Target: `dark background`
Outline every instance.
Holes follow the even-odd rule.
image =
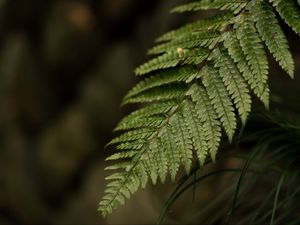
[[[171,15],[167,12],[174,6],[186,1],[175,0],[85,0],[81,1],[69,0],[0,0],[0,224],[96,224],[153,223],[161,206],[163,197],[169,193],[168,185],[161,187],[153,188],[140,192],[105,221],[97,210],[97,205],[103,193],[105,183],[104,160],[110,150],[104,152],[104,146],[113,137],[111,131],[121,117],[130,111],[132,107],[119,108],[122,97],[136,81],[132,72],[135,67],[146,60],[146,50],[151,47],[154,39],[161,34],[187,20],[193,19],[194,15],[188,16]],[[296,78],[293,82],[271,61],[272,88],[274,105],[293,110],[299,109],[299,41],[289,28],[285,27],[298,67]],[[184,218],[187,208],[178,208],[178,213]],[[181,222],[178,217],[175,222]]]

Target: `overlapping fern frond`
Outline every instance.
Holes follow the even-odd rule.
[[[222,187],[204,204],[193,215],[198,224],[244,224],[261,225],[270,224],[274,225],[289,224],[300,224],[299,212],[300,204],[300,170],[299,165],[300,133],[299,118],[288,121],[278,113],[265,112],[262,114],[257,114],[251,118],[252,126],[247,127],[239,138],[238,144],[239,150],[232,154],[222,157],[220,161],[224,160],[228,163],[222,163],[215,166],[215,169],[207,171],[203,170],[199,172],[199,166],[192,168],[191,173],[182,177],[163,206],[156,224],[165,224],[162,222],[172,221],[172,214],[168,214],[174,204],[183,194],[186,191],[193,188],[197,184],[202,186],[202,182],[209,178],[215,177],[215,182],[223,180],[216,176],[220,175],[227,180],[231,181],[221,185]],[[241,163],[241,168],[238,163],[231,164],[230,162],[233,158]]]
[[[296,33],[300,34],[300,8],[296,0],[202,0],[174,8],[174,12],[196,11],[210,9],[221,9],[220,13],[213,17],[190,23],[159,38],[156,46],[148,52],[157,56],[139,67],[135,71],[138,76],[147,76],[139,83],[125,96],[123,104],[136,103],[146,103],[145,107],[130,114],[121,121],[114,130],[125,132],[111,141],[119,151],[106,159],[115,161],[112,165],[105,169],[113,170],[112,175],[106,178],[109,182],[99,208],[104,216],[110,213],[141,187],[146,187],[149,177],[155,184],[159,178],[163,183],[169,174],[174,181],[181,164],[188,174],[196,158],[201,166],[210,158],[215,160],[223,129],[231,142],[236,131],[239,120],[245,125],[251,109],[251,92],[255,95],[268,107],[269,103],[268,68],[268,61],[264,47],[264,43],[280,65],[292,78],[295,70],[293,60],[284,34],[275,15],[276,10],[280,16]]]

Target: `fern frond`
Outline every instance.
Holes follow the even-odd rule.
[[[182,36],[188,36],[188,34],[199,32],[216,31],[224,30],[223,29],[224,27],[230,23],[234,16],[235,15],[231,12],[226,12],[218,14],[216,16],[197,21],[190,23],[189,23],[182,27],[178,29],[169,32],[163,35],[155,41],[160,42],[172,40],[173,39],[182,38]]]
[[[121,150],[138,150],[142,148],[144,143],[144,142],[140,140],[137,140],[133,141],[123,142],[117,145],[116,148],[116,149]]]
[[[168,173],[168,165],[172,163],[172,161],[170,162],[168,161],[168,157],[167,152],[165,149],[164,144],[160,139],[156,139],[152,144],[153,151],[158,150],[156,155],[157,155],[155,162],[157,167],[158,176],[159,176],[162,183],[164,183],[167,175]]]
[[[218,41],[220,36],[220,33],[216,31],[213,31],[209,33],[206,32],[208,31],[194,31],[193,33],[189,33],[185,35],[180,36],[177,38],[175,38],[169,42],[164,43],[156,46],[149,50],[148,53],[151,54],[158,54],[166,52],[171,50],[175,50],[179,48],[183,48],[206,47],[214,46]]]
[[[105,191],[105,195],[102,200],[99,204],[99,210],[101,210],[103,217],[110,213],[114,209],[120,205],[124,204],[125,198],[129,198],[132,194],[136,192],[140,186],[145,187],[148,180],[148,176],[146,172],[142,167],[142,166],[139,162],[133,169],[132,167],[124,172],[119,172],[112,175],[106,178],[106,180],[110,180],[110,182],[107,186],[107,188]]]
[[[162,162],[159,156],[161,155],[162,149],[157,146],[157,144],[156,139],[152,141],[151,141],[148,146],[146,151],[144,151],[142,156],[140,160],[141,161],[143,166],[151,179],[153,184],[156,184],[159,174],[163,177],[162,179],[163,181],[165,176],[166,176],[165,172],[163,175],[160,167],[164,167],[161,164],[166,162]],[[159,172],[160,170],[160,174]]]
[[[128,130],[138,128],[147,128],[156,127],[160,125],[165,118],[164,116],[156,115],[155,116],[147,117],[140,117],[130,120],[126,123],[124,123],[116,128],[115,127],[115,131],[119,130]]]
[[[244,126],[251,109],[250,90],[268,107],[269,103],[268,68],[268,61],[264,48],[263,41],[283,69],[292,77],[294,70],[294,65],[285,36],[279,25],[271,5],[262,0],[202,0],[174,8],[175,12],[192,11],[207,9],[215,9],[228,10],[210,18],[203,19],[167,33],[158,39],[159,44],[150,50],[150,54],[160,54],[136,69],[136,75],[147,75],[124,97],[123,104],[140,103],[145,104],[143,108],[135,111],[123,119],[116,127],[115,131],[124,131],[121,135],[113,139],[108,145],[114,144],[119,151],[106,159],[115,163],[105,169],[115,171],[112,175],[106,178],[109,182],[103,198],[98,208],[104,216],[121,204],[141,187],[145,187],[150,177],[154,185],[159,178],[163,183],[169,174],[173,182],[182,164],[188,174],[194,161],[194,154],[202,167],[205,163],[208,157],[215,161],[220,143],[223,128],[231,142],[237,128],[236,110]],[[299,34],[299,7],[295,1],[289,0],[271,0],[279,15]]]
[[[231,141],[235,132],[237,124],[236,123],[236,119],[233,105],[230,98],[225,86],[221,79],[219,72],[211,66],[207,66],[202,69],[201,77],[204,85],[206,89],[211,102],[227,134],[230,141]]]
[[[132,166],[130,162],[129,161],[125,161],[123,162],[119,162],[106,167],[105,166],[105,170],[117,170],[122,169],[126,170]],[[115,183],[113,182],[111,183],[109,183],[108,186],[115,186]],[[107,158],[106,160],[108,160]]]
[[[134,72],[138,75],[141,75],[160,69],[172,68],[178,65],[192,64],[196,65],[202,62],[208,56],[209,52],[208,50],[203,48],[189,49],[178,48],[175,50],[173,50],[166,53],[153,59],[137,68]]]
[[[184,118],[180,112],[173,117],[169,121],[171,128],[173,136],[173,142],[175,142],[175,146],[180,154],[181,162],[184,166],[187,173],[188,175],[191,168],[193,155],[192,152],[193,148],[192,143],[192,141],[189,134],[190,134],[186,123],[185,122]]]
[[[108,145],[110,145],[124,142],[133,141],[141,139],[144,139],[150,137],[153,133],[153,129],[145,128],[139,128],[141,129],[137,129],[130,131],[128,131],[120,136],[115,138],[111,141],[110,141]]]
[[[115,208],[124,202],[124,198],[129,195],[135,193],[140,186],[144,187],[146,184],[149,176],[154,184],[159,176],[163,182],[167,174],[166,166],[174,162],[166,161],[171,158],[175,158],[174,163],[181,161],[185,163],[187,171],[193,155],[187,154],[187,151],[191,151],[191,149],[187,150],[185,148],[185,144],[187,144],[189,140],[188,133],[185,129],[186,124],[178,123],[177,119],[173,119],[171,118],[180,116],[177,111],[174,111],[172,115],[165,119],[165,123],[155,129],[140,129],[129,131],[122,135],[112,140],[110,144],[119,143],[127,143],[133,141],[139,140],[139,141],[143,140],[142,147],[136,151],[129,151],[133,156],[129,165],[126,164],[126,171],[116,173],[112,176],[108,177],[107,179],[112,180],[107,187],[106,194],[100,204],[99,208],[104,216],[111,212]],[[173,137],[177,144],[175,148],[177,153],[170,157],[170,151],[166,154],[164,142],[159,141],[161,137],[166,137],[171,135]],[[124,158],[127,157],[126,153],[122,153],[119,157]],[[116,160],[119,158],[115,154],[111,159]],[[114,170],[121,168],[124,164],[120,166],[115,166]]]
[[[278,23],[278,22],[271,6],[267,3],[263,1],[258,1],[251,9],[253,16],[256,21],[256,26],[262,39],[264,40],[269,50],[282,68],[289,74],[292,79],[293,77],[295,68],[293,59],[291,53],[289,49],[288,43],[284,34]],[[298,25],[300,22],[300,16],[299,18]]]
[[[251,89],[258,98],[263,102],[267,101],[265,100],[266,96],[262,96],[258,87],[261,85],[259,77],[255,76],[254,75],[245,55],[238,39],[237,38],[236,33],[235,31],[231,31],[226,34],[225,38],[224,45],[228,50],[229,55],[230,55],[236,64],[239,70],[242,74],[244,78],[247,82]]]
[[[183,84],[179,83],[181,84],[164,85],[162,89],[160,87],[147,90],[139,94],[123,100],[123,105],[133,103],[156,102],[154,101],[164,101],[172,99],[177,99],[182,98],[185,94],[187,90],[187,85]]]
[[[165,129],[159,134],[158,138],[160,145],[165,152],[166,154],[168,169],[171,176],[172,181],[174,181],[177,173],[179,169],[180,165],[180,154],[181,156],[180,150],[175,146],[173,142],[174,138],[173,136],[174,136],[172,132],[171,127],[169,124],[167,124]]]
[[[272,2],[276,10],[279,14],[282,19],[299,35],[300,35],[300,10],[299,5],[297,5],[295,1],[291,0],[270,0],[270,2]]]
[[[199,116],[197,112],[196,105],[190,101],[186,101],[185,103],[185,107],[183,109],[183,117],[189,131],[189,135],[191,138],[194,150],[195,150],[199,161],[202,166],[204,165],[206,159],[210,149],[208,149],[208,144],[207,146],[208,138],[206,132],[205,134],[205,129],[204,129],[202,116]]]
[[[236,31],[238,40],[239,39],[242,50],[246,56],[246,59],[252,71],[253,76],[255,81],[257,81],[254,88],[259,97],[263,102],[268,109],[269,105],[269,98],[268,75],[268,61],[264,49],[263,45],[260,39],[256,29],[254,25],[254,21],[252,17],[248,15],[241,15],[241,20],[239,24],[235,24]]]
[[[214,53],[215,67],[219,67],[219,73],[229,93],[235,104],[241,118],[243,124],[245,125],[246,121],[251,110],[251,99],[247,85],[244,80],[235,63],[225,51],[221,52],[220,50],[215,50]]]
[[[129,129],[131,128],[125,128],[129,125],[126,124],[131,124],[133,121],[143,119],[141,118],[146,118],[155,116],[159,115],[163,115],[170,111],[176,104],[176,101],[172,100],[168,100],[166,101],[156,102],[135,111],[130,114],[121,120],[114,130],[116,131],[120,130]]]
[[[195,106],[196,112],[201,123],[203,123],[202,128],[204,137],[207,138],[207,150],[208,148],[210,154],[213,161],[215,161],[217,151],[219,146],[221,135],[221,128],[220,123],[218,119],[218,116],[215,111],[211,103],[208,95],[204,88],[198,85],[199,84],[194,84],[189,90],[186,95],[190,95],[193,101],[196,105]],[[202,153],[198,153],[198,156],[200,163],[202,163],[201,156],[199,156],[199,154],[204,154]]]
[[[247,5],[248,1],[249,0],[234,0],[230,1],[226,0],[201,0],[203,1],[199,1],[186,4],[177,7],[170,11],[172,12],[183,13],[181,12],[194,11],[205,10],[212,9],[229,10],[233,11],[235,14],[239,12]]]
[[[115,153],[106,158],[107,161],[112,160],[117,160],[122,159],[131,158],[137,154],[137,151],[133,150],[135,151],[124,151]],[[121,165],[115,164],[119,166],[122,165],[120,168],[124,168],[124,164],[119,164]],[[106,167],[106,169],[112,169],[112,167]],[[130,165],[128,162],[127,165]]]
[[[168,70],[164,70],[159,73],[148,78],[138,83],[135,87],[131,89],[127,95],[124,98],[125,101],[133,96],[140,94],[140,93],[152,88],[161,86],[165,84],[169,84],[175,82],[184,82],[188,80],[192,77],[193,78],[198,72],[198,68],[195,66],[184,66],[180,68],[172,68]]]

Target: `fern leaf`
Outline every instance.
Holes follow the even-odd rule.
[[[179,169],[180,163],[180,158],[181,152],[180,154],[180,149],[177,148],[172,141],[174,140],[173,134],[171,128],[172,127],[168,124],[164,130],[158,136],[161,149],[162,149],[165,151],[166,155],[167,163],[171,177],[172,181],[174,181],[177,173]]]
[[[170,163],[169,161],[168,163],[168,158],[167,153],[164,147],[164,143],[158,138],[153,144],[152,146],[158,150],[158,153],[156,159],[158,165],[157,170],[158,168],[158,174],[162,183],[164,183],[167,175],[168,173],[168,166]]]
[[[171,100],[167,100],[167,101],[156,102],[144,107],[144,108],[136,110],[121,120],[114,130],[116,131],[121,130],[128,129],[125,127],[129,126],[126,124],[131,124],[132,122],[136,120],[140,120],[142,118],[146,118],[159,115],[163,115],[169,111],[176,105],[176,101]]]
[[[211,102],[227,134],[230,142],[232,139],[237,125],[236,123],[236,119],[234,111],[234,108],[228,93],[225,87],[217,70],[211,67],[212,66],[208,66],[204,68],[203,67],[201,79],[206,89]]]
[[[198,116],[203,124],[202,129],[203,129],[204,137],[207,138],[207,147],[211,156],[211,157],[214,162],[215,160],[219,145],[221,136],[221,126],[216,113],[211,103],[208,95],[204,88],[198,85],[199,84],[193,84],[187,93],[187,95],[190,95],[194,103],[195,102],[196,103],[195,108]],[[202,161],[199,158],[200,162]]]
[[[240,44],[239,40],[237,38],[235,31],[231,31],[226,34],[225,38],[224,45],[227,49],[229,54],[232,58],[236,64],[239,70],[256,96],[263,102],[265,101],[264,98],[266,96],[261,96],[261,94],[259,88],[258,88],[260,84],[260,79],[257,79],[257,77],[253,75],[253,73],[248,62]]]
[[[166,52],[171,50],[175,50],[179,48],[185,48],[204,47],[208,47],[213,46],[218,42],[220,34],[219,32],[213,31],[209,33],[206,32],[208,31],[200,32],[196,31],[196,32],[186,34],[173,39],[172,41],[158,45],[149,50],[148,54],[158,54]]]
[[[246,0],[233,0],[229,2],[228,0],[201,0],[203,1],[194,2],[182,5],[175,8],[170,12],[175,12],[180,13],[190,11],[195,11],[213,9],[230,10],[234,12],[234,13],[238,13],[239,11],[247,5],[248,1]]]
[[[176,30],[171,31],[163,35],[155,41],[158,42],[168,41],[170,40],[180,38],[183,36],[187,36],[187,34],[195,33],[196,32],[215,31],[221,30],[227,25],[231,22],[231,20],[234,16],[232,12],[225,12],[217,15],[213,17],[186,24],[186,25]]]
[[[107,186],[105,193],[106,193],[102,200],[99,204],[99,209],[102,213],[103,217],[110,213],[113,209],[117,207],[124,202],[124,197],[129,198],[132,194],[136,192],[140,186],[145,187],[148,180],[148,176],[146,171],[141,162],[143,162],[142,160],[138,161],[139,160],[133,160],[134,162],[127,163],[125,162],[117,164],[120,166],[112,169],[118,169],[126,166],[126,171],[120,172],[115,173],[105,179],[110,181]],[[140,159],[139,156],[136,158]]]
[[[300,11],[299,7],[294,0],[270,0],[273,4],[275,8],[279,14],[282,19],[299,35],[300,35]]]
[[[154,128],[158,126],[164,121],[165,117],[163,116],[153,116],[151,117],[140,117],[133,120],[128,121],[128,123],[124,123],[124,124],[115,128],[115,131],[126,130],[128,130],[138,128]]]
[[[122,177],[122,173],[115,173],[111,175],[110,175],[105,178],[105,180],[112,181],[110,180],[115,180],[122,179],[123,175]],[[130,167],[132,166],[131,164]]]
[[[112,165],[105,167],[105,170],[117,170],[121,169],[128,170],[128,168],[130,168],[132,166],[130,162],[128,161],[124,161],[126,162],[122,162],[116,163]],[[109,186],[115,186],[116,183],[114,181],[113,183],[109,183]],[[105,160],[109,160],[111,159],[107,159]],[[113,159],[116,160],[118,159]]]
[[[240,24],[236,24],[237,37],[239,40],[243,51],[246,56],[246,59],[252,71],[254,78],[257,82],[255,88],[256,92],[267,108],[269,107],[269,99],[268,76],[268,63],[267,58],[265,54],[263,46],[257,32],[256,27],[255,29],[253,18],[247,15],[242,15]]]
[[[241,118],[243,125],[245,125],[246,121],[251,110],[251,99],[247,85],[244,80],[235,63],[226,52],[222,52],[218,50],[214,50],[215,67],[219,67],[219,73],[225,85],[235,104]]]
[[[140,140],[137,140],[133,141],[123,142],[117,145],[116,148],[116,149],[121,150],[138,150],[142,148],[144,143],[144,142]]]
[[[202,48],[192,49],[186,49],[178,48],[178,49],[170,51],[162,55],[157,57],[142,65],[135,70],[136,75],[141,75],[160,69],[172,68],[178,65],[192,64],[196,65],[200,63],[207,57],[209,53],[207,49]]]
[[[107,187],[105,195],[99,205],[99,209],[105,217],[110,212],[124,202],[124,198],[131,194],[135,193],[140,186],[144,187],[148,180],[148,176],[150,176],[154,184],[160,175],[162,182],[165,178],[167,165],[165,161],[169,156],[163,152],[158,152],[163,150],[166,148],[159,148],[157,142],[160,133],[165,133],[171,131],[178,143],[178,147],[182,147],[187,142],[177,133],[173,133],[174,129],[178,132],[178,130],[183,129],[183,125],[175,128],[169,129],[165,122],[164,125],[156,128],[155,130],[146,128],[129,131],[118,137],[112,140],[110,144],[125,142],[123,143],[139,140],[143,140],[143,146],[138,150],[131,160],[131,164],[126,166],[126,172],[116,173],[106,178],[106,179],[111,180]],[[180,156],[178,159],[182,158],[183,162],[187,163],[187,157],[188,155],[185,149],[178,148]],[[113,155],[113,160],[117,160],[117,155]],[[115,169],[122,168],[122,163],[121,166],[116,166]],[[122,153],[120,157],[126,156],[126,153]],[[172,116],[176,118],[176,113],[174,112]],[[181,134],[187,136],[183,131]],[[175,127],[175,123],[171,126]],[[169,117],[167,121],[171,120]],[[162,159],[159,157],[165,157]]]
[[[145,150],[142,154],[140,161],[145,169],[145,170],[150,177],[152,181],[153,184],[156,184],[158,176],[162,182],[164,182],[168,172],[168,164],[166,152],[163,143],[162,144],[157,136],[155,139],[153,139],[149,140],[149,145],[145,146]]]
[[[139,95],[133,96],[123,101],[123,105],[131,103],[142,103],[147,102],[164,101],[172,99],[178,99],[183,98],[188,87],[184,84],[174,84],[172,85],[165,85],[162,89],[161,87],[148,90],[141,93]]]
[[[253,6],[251,9],[253,16],[256,21],[256,26],[259,33],[262,38],[265,42],[269,50],[277,61],[278,61],[280,66],[289,74],[292,79],[293,77],[295,68],[293,59],[285,36],[282,30],[279,25],[272,8],[268,3],[264,2],[259,2]],[[299,23],[300,19],[298,22]]]
[[[137,129],[130,131],[126,132],[120,136],[115,138],[111,141],[110,141],[108,145],[116,144],[119,143],[124,142],[133,141],[141,139],[143,139],[147,138],[151,136],[153,132],[153,129],[147,128],[139,128],[141,129]]]
[[[155,184],[157,183],[158,173],[158,167],[159,169],[158,163],[156,158],[158,154],[159,150],[159,149],[156,147],[152,145],[156,142],[154,141],[152,141],[146,149],[141,158],[139,163],[143,163],[142,164],[145,169],[145,170],[151,179],[152,183]]]
[[[114,130],[125,132],[114,139],[108,145],[115,144],[119,152],[113,154],[106,159],[114,161],[113,165],[106,167],[107,170],[114,170],[113,174],[107,177],[108,185],[103,198],[98,208],[104,216],[121,204],[141,187],[145,187],[149,179],[155,184],[159,178],[163,183],[169,174],[174,181],[181,165],[189,174],[193,160],[193,153],[197,155],[200,165],[204,165],[208,156],[214,161],[221,141],[222,127],[231,142],[237,127],[235,107],[244,125],[251,109],[251,98],[249,94],[250,88],[268,108],[269,100],[268,73],[268,63],[264,48],[263,41],[283,69],[292,77],[294,70],[294,64],[284,34],[279,26],[271,6],[263,0],[202,0],[174,8],[175,12],[194,11],[205,9],[215,9],[228,10],[210,18],[200,20],[168,33],[159,38],[157,42],[162,42],[149,51],[153,54],[161,54],[136,69],[136,75],[152,74],[138,83],[124,98],[123,104],[136,103],[147,103],[143,108],[135,111],[121,121]],[[299,7],[295,0],[270,0],[281,17],[299,34]]]
[[[186,101],[183,108],[183,114],[184,120],[187,125],[189,132],[189,136],[190,136],[199,161],[201,166],[203,166],[209,152],[208,145],[207,147],[208,138],[206,135],[203,125],[203,119],[198,115],[197,110],[194,103],[190,101]]]
[[[131,158],[137,154],[137,151],[124,151],[122,152],[118,152],[113,154],[106,158],[107,162],[109,160],[113,160],[124,159]]]
[[[198,71],[197,67],[193,66],[184,66],[180,68],[172,68],[168,70],[161,71],[161,72],[148,78],[147,78],[139,83],[133,88],[129,91],[129,92],[124,98],[125,101],[129,98],[136,95],[140,94],[142,92],[152,88],[161,86],[165,84],[169,84],[175,82],[183,82],[187,81],[190,77],[194,77],[198,72]]]
[[[177,151],[180,152],[181,163],[183,164],[188,175],[189,173],[191,168],[193,155],[192,151],[193,149],[192,142],[189,135],[189,131],[187,125],[184,120],[184,117],[179,113],[178,113],[173,117],[171,118],[169,122],[171,126],[172,134],[174,139],[173,140],[176,144]]]
[[[99,204],[99,209],[102,213],[103,217],[110,213],[117,207],[122,204],[124,204],[125,198],[129,198],[131,194],[136,192],[140,186],[145,186],[147,182],[148,178],[147,174],[141,164],[137,163],[136,167],[132,167],[128,171],[120,173],[116,173],[111,176],[106,178],[107,179],[112,181],[107,185],[107,189],[105,191],[105,195],[102,200]]]
[[[115,154],[107,159],[112,160],[117,160],[119,156],[121,159],[125,158],[129,155],[133,155],[129,164],[123,163],[119,163],[115,166],[107,168],[112,169],[120,169],[125,168],[125,172],[118,172],[106,178],[106,179],[111,181],[107,186],[106,193],[99,205],[99,209],[104,216],[110,213],[115,208],[124,203],[124,199],[137,191],[140,186],[145,187],[149,175],[153,183],[156,183],[158,175],[164,182],[168,169],[169,161],[169,156],[165,150],[166,148],[163,142],[159,142],[161,136],[167,136],[166,133],[169,133],[168,136],[173,135],[173,137],[177,140],[179,149],[176,151],[179,156],[173,155],[175,166],[176,164],[176,160],[187,163],[187,151],[181,147],[187,143],[187,136],[183,131],[179,136],[178,129],[184,129],[184,124],[179,126],[177,123],[177,119],[175,119],[177,130],[174,124],[171,125],[174,126],[170,129],[167,122],[153,129],[146,128],[129,131],[114,139],[109,144],[125,144],[137,142],[143,145],[135,151],[131,150],[127,152],[126,150],[118,155]],[[172,111],[175,106],[175,104],[168,113],[172,113],[164,121],[171,121],[171,118],[177,118],[178,111],[178,107]],[[161,113],[161,108],[166,109],[160,105],[156,105],[154,108],[150,108],[154,114]],[[138,110],[130,117],[135,117],[144,114],[143,110]],[[186,135],[184,140],[181,135]],[[174,134],[174,128],[178,132]],[[190,160],[193,157],[189,156]]]

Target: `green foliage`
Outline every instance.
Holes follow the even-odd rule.
[[[255,91],[267,108],[269,105],[269,98],[268,75],[268,63],[266,55],[264,51],[264,47],[257,32],[254,21],[254,16],[251,14],[242,14],[239,21],[234,25],[236,29],[236,34],[241,46],[242,50],[246,57],[247,63],[250,67],[251,74],[256,82],[254,87]]]
[[[259,33],[262,38],[265,42],[269,50],[275,58],[279,63],[282,68],[293,78],[293,74],[295,69],[294,66],[294,62],[292,58],[286,38],[279,25],[271,6],[265,2],[260,3],[251,8],[251,12],[253,12],[254,17],[256,20],[256,26]]]
[[[219,73],[222,78],[222,80],[226,87],[237,108],[243,124],[245,124],[248,116],[251,109],[251,99],[247,85],[242,76],[236,65],[227,52],[222,52],[217,49],[214,53],[215,62],[215,66],[219,68]]]
[[[160,69],[165,69],[174,67],[178,65],[182,65],[186,64],[195,65],[199,64],[205,59],[208,57],[209,52],[208,50],[204,48],[184,49],[178,46],[175,50],[171,50],[164,54],[153,59],[137,68],[134,72],[138,75],[142,75]]]
[[[202,80],[204,87],[205,87],[211,103],[213,105],[214,109],[224,128],[228,136],[230,141],[231,141],[235,131],[236,127],[236,117],[234,112],[234,108],[230,97],[223,82],[222,81],[219,73],[214,67],[208,66],[203,68],[201,75]]]
[[[164,205],[156,224],[161,224],[167,216],[175,202],[184,192],[210,177],[214,177],[218,180],[215,176],[227,174],[226,180],[231,179],[227,185],[223,185],[217,195],[212,197],[193,215],[199,224],[278,224],[299,224],[300,220],[299,215],[300,200],[299,167],[299,146],[300,130],[299,121],[288,122],[283,120],[277,115],[268,115],[269,118],[262,118],[254,117],[253,123],[256,124],[264,123],[264,130],[258,125],[259,131],[252,127],[251,130],[246,129],[244,133],[239,140],[239,145],[243,150],[231,155],[224,155],[220,160],[225,160],[227,165],[223,168],[222,164],[209,171],[199,171],[200,167],[196,166],[190,174],[186,175],[179,181],[174,190]],[[228,165],[228,158],[241,161],[241,168],[239,164]],[[251,152],[245,151],[245,147],[251,146]]]
[[[236,0],[229,2],[231,1],[225,0],[212,0],[214,1],[208,0],[204,0],[197,2],[193,2],[188,4],[177,7],[171,11],[174,12],[178,12],[180,13],[190,11],[197,11],[202,10],[213,9],[230,10],[236,12],[234,13],[238,13],[240,11],[247,5],[248,1],[249,0]]]
[[[192,165],[197,161],[202,167],[208,159],[215,160],[222,134],[222,127],[231,142],[240,120],[244,126],[251,110],[251,91],[263,102],[265,106],[269,108],[268,61],[264,47],[264,43],[282,68],[292,77],[294,73],[294,65],[287,41],[275,15],[275,9],[281,17],[296,33],[300,34],[300,10],[295,0],[276,0],[268,2],[261,0],[202,0],[177,7],[172,12],[181,12],[214,9],[227,10],[212,17],[193,22],[164,35],[157,40],[158,44],[149,51],[150,54],[160,54],[136,69],[135,74],[147,76],[139,83],[125,96],[123,104],[136,103],[146,103],[143,108],[132,113],[121,121],[115,129],[125,131],[122,135],[112,140],[109,144],[114,144],[120,151],[107,158],[116,162],[106,169],[114,170],[112,175],[106,178],[109,182],[99,208],[104,216],[110,213],[121,204],[141,187],[146,187],[149,177],[155,185],[159,178],[163,183],[169,174],[174,181],[181,164],[189,175]]]
[[[299,24],[300,14],[299,7],[296,2],[297,1],[283,0],[270,0],[273,4],[277,11],[281,17],[296,33],[300,35],[300,22]]]

